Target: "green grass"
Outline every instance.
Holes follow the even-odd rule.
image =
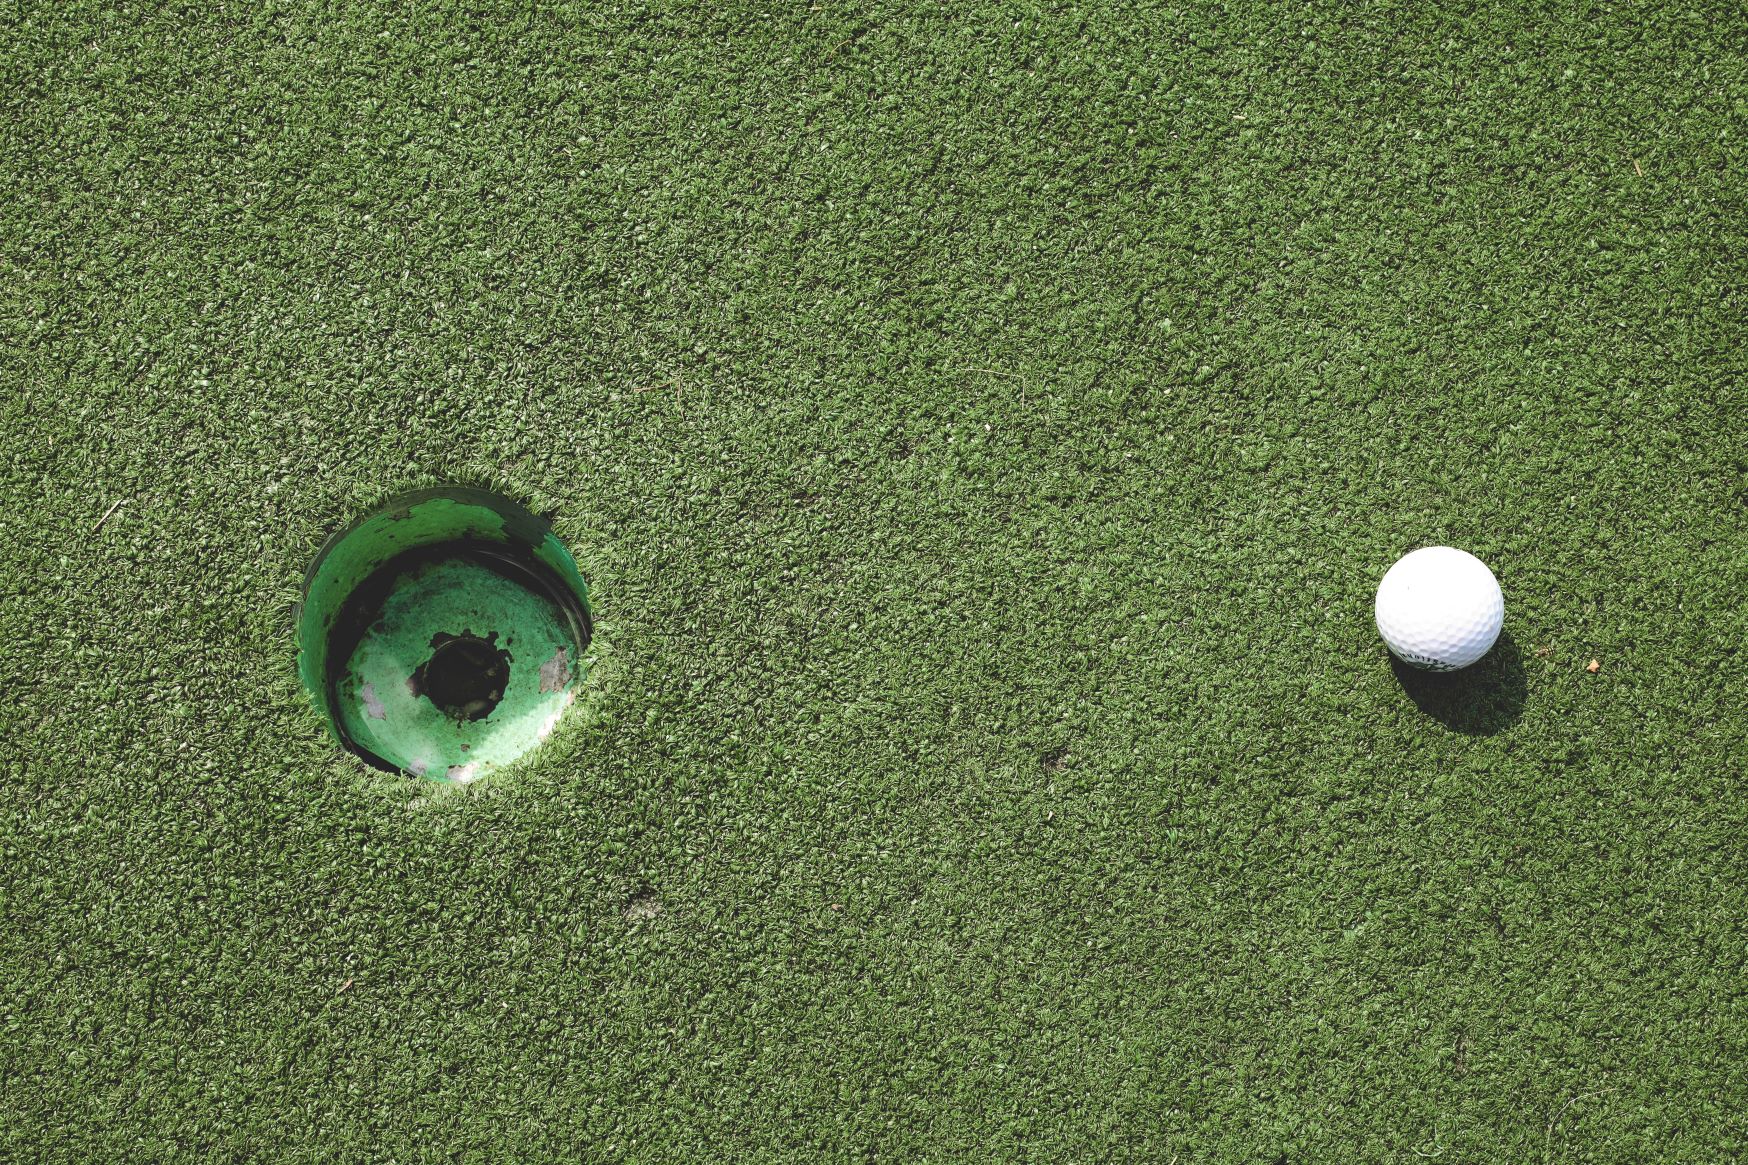
[[[0,16],[0,681],[0,969],[0,1156],[33,1160],[1244,1161],[1722,1161],[1748,1154],[1748,607],[1747,28],[1730,4],[1577,6],[1433,16],[1422,6],[594,5],[114,7],[79,0]],[[465,475],[550,507],[590,576],[603,638],[588,706],[526,771],[461,793],[368,773],[333,751],[297,685],[290,606],[321,538],[400,485]],[[1502,578],[1511,644],[1459,693],[1404,690],[1370,627],[1372,587],[1397,554],[1443,541],[1476,551]]]

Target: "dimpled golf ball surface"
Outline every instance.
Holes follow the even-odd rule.
[[[1378,588],[1375,607],[1376,626],[1390,651],[1405,662],[1427,670],[1450,671],[1468,666],[1483,657],[1499,637],[1503,618],[1503,594],[1491,570],[1475,556],[1458,549],[1443,546],[1419,549],[1401,558],[1385,575]]]

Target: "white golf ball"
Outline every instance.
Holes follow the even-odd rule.
[[[1452,671],[1475,663],[1493,646],[1502,629],[1504,597],[1492,571],[1474,555],[1452,547],[1436,546],[1413,551],[1396,562],[1382,579],[1376,594],[1375,617],[1377,628],[1390,651],[1409,665],[1436,671]]]

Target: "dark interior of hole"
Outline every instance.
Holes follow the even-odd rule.
[[[462,721],[478,720],[490,715],[501,700],[509,678],[510,654],[495,645],[496,634],[485,640],[465,632],[458,636],[438,635],[433,641],[434,653],[412,676],[412,685],[415,692],[428,698],[447,715]]]
[[[370,625],[379,617],[386,598],[403,575],[422,566],[451,558],[475,562],[550,599],[564,614],[580,650],[587,647],[593,635],[589,611],[549,567],[535,558],[531,547],[464,539],[408,550],[384,563],[353,591],[336,614],[330,630],[327,654],[327,690],[329,707],[339,707],[337,688],[347,663]],[[336,718],[333,724],[345,747],[380,769],[398,772],[398,767],[363,747],[346,732],[343,720]],[[408,679],[417,691],[417,676]]]

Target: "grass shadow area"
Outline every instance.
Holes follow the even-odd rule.
[[[1390,655],[1391,668],[1405,692],[1420,710],[1452,730],[1465,734],[1491,736],[1505,730],[1520,719],[1527,701],[1527,682],[1521,653],[1509,632],[1503,632],[1494,646],[1482,660],[1460,671],[1440,673],[1418,669]]]

